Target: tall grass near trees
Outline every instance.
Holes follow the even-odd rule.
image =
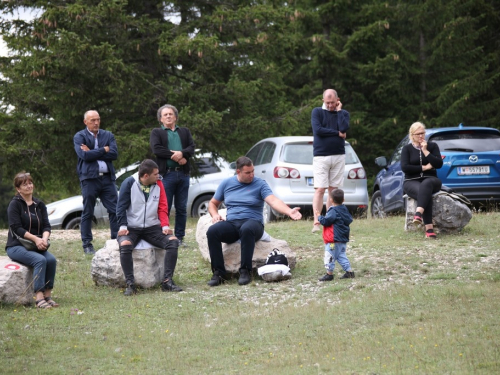
[[[72,240],[64,233],[54,233],[51,249],[59,260],[55,294],[61,308],[45,311],[23,306],[0,305],[0,373],[13,374],[144,374],[165,372],[171,374],[431,374],[494,374],[500,372],[500,257],[500,213],[476,214],[461,234],[441,235],[437,241],[425,240],[423,232],[409,233],[403,231],[404,217],[357,220],[352,224],[348,254],[356,274],[356,279],[340,280],[341,270],[337,269],[334,282],[321,283],[316,280],[323,274],[321,234],[311,234],[311,221],[284,221],[267,225],[266,229],[273,237],[286,239],[297,254],[297,264],[291,280],[279,283],[266,283],[256,277],[249,286],[240,287],[235,279],[217,288],[209,288],[205,283],[211,277],[210,266],[200,256],[194,241],[196,221],[188,222],[188,248],[181,248],[175,279],[185,292],[176,294],[162,293],[159,289],[145,290],[130,298],[123,297],[121,289],[94,286],[90,277],[90,258],[84,256],[77,236]],[[94,243],[98,249],[105,241],[101,238]],[[5,243],[5,232],[0,239]]]

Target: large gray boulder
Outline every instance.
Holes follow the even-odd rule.
[[[118,244],[116,240],[107,240],[104,248],[97,251],[92,260],[91,265],[91,275],[95,284],[116,287],[126,287],[124,274],[120,262],[120,254]],[[161,283],[164,272],[164,259],[166,250],[155,248],[150,245],[148,247],[134,250],[132,254],[134,265],[134,270],[135,284],[143,288],[150,288]]]
[[[257,241],[255,247],[254,254],[252,260],[252,267],[255,269],[266,264],[267,257],[272,250],[276,248],[286,255],[288,260],[290,269],[294,269],[296,262],[296,253],[291,249],[286,241],[277,239],[270,237],[268,241]],[[225,268],[228,273],[238,273],[241,263],[241,247],[239,242],[228,244],[223,243],[222,248],[224,258]],[[206,261],[210,262],[210,257],[206,233],[208,229],[212,224],[212,219],[210,215],[204,215],[198,221],[196,233],[196,239],[202,256]],[[226,209],[219,210],[219,214],[224,218],[226,217]]]
[[[0,256],[0,302],[28,305],[34,303],[33,294],[33,269],[13,261],[7,256]]]
[[[467,205],[443,193],[442,194],[438,192],[433,197],[433,223],[436,232],[447,233],[455,233],[460,231],[468,224],[472,217],[472,213]],[[417,201],[407,196],[407,204],[405,226],[405,230],[412,231],[417,230],[417,226],[413,224],[413,219],[417,206]]]

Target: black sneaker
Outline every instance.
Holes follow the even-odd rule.
[[[125,296],[130,296],[137,293],[137,290],[134,284],[127,284],[127,285],[126,289],[123,294]]]
[[[176,285],[173,280],[169,279],[167,279],[161,283],[161,287],[162,291],[167,292],[179,292],[183,291],[183,289]]]
[[[333,274],[331,275],[327,273],[323,277],[318,280],[321,281],[332,281],[334,279],[334,275]]]
[[[251,277],[249,271],[249,270],[242,268],[239,270],[240,276],[238,282],[239,285],[245,285],[250,283],[251,281]]]
[[[341,277],[339,278],[342,279],[355,278],[355,275],[353,271],[348,271]]]
[[[187,247],[187,244],[183,241],[185,240],[181,239],[179,241],[179,247]]]
[[[83,246],[84,253],[88,255],[92,255],[95,254],[95,250],[92,244],[91,243]]]
[[[212,286],[210,287],[218,286],[224,283],[225,281],[224,277],[222,277],[218,270],[213,273],[212,279],[207,282],[207,285]]]

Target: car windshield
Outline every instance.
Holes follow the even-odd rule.
[[[221,171],[216,163],[216,159],[212,157],[195,157],[191,159],[191,175],[197,177],[208,174],[217,173]]]
[[[429,140],[438,144],[441,152],[445,151],[466,152],[486,152],[500,150],[500,135],[488,131],[468,130],[460,130],[462,131],[439,133],[435,136],[431,136]]]
[[[313,145],[311,141],[306,143],[293,143],[285,144],[283,148],[283,161],[288,163],[309,165],[313,164]],[[359,163],[359,159],[353,149],[349,144],[345,144],[345,165]]]
[[[118,177],[116,179],[115,183],[117,187],[118,191],[120,189],[121,185],[125,179],[137,172],[138,164],[137,167],[124,173]]]
[[[221,171],[216,158],[204,155],[196,155],[190,159],[191,167],[191,177],[200,177],[208,174],[217,173]],[[129,170],[118,176],[116,180],[116,185],[118,190],[125,179],[132,175],[138,171],[139,163],[136,164],[126,169],[130,169]],[[222,162],[218,162],[223,166],[224,167]]]

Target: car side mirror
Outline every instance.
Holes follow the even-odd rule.
[[[382,157],[377,157],[375,160],[375,164],[380,167],[383,168],[387,167],[388,163],[386,157],[384,156],[380,156]]]

